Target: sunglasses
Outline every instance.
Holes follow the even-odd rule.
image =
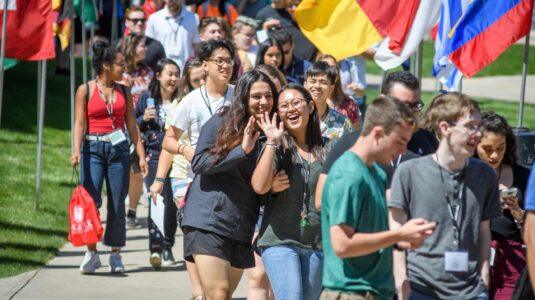
[[[135,24],[139,23],[144,24],[146,20],[143,18],[129,18],[127,19]]]

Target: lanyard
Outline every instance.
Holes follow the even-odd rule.
[[[109,117],[111,120],[111,125],[113,130],[115,130],[113,112],[113,108],[115,97],[114,91],[115,89],[115,83],[112,83],[111,101],[108,101],[103,92],[99,86],[98,81],[95,81],[97,88],[98,91],[106,107]]]
[[[173,33],[173,41],[177,42],[177,38],[178,32],[179,31],[183,20],[183,16],[181,15],[179,16],[178,16],[178,22],[174,22],[171,20],[176,20],[177,18],[177,17],[169,16],[166,17],[166,20],[169,26]],[[177,23],[176,30],[174,25],[176,25]]]
[[[204,86],[201,86],[200,91],[201,96],[211,116],[213,116],[213,112],[211,107],[211,103],[208,94],[207,95],[206,85],[202,85]],[[228,88],[227,86],[227,91],[226,89],[224,99],[223,102],[223,106],[227,99]],[[204,89],[204,95],[203,92],[203,87]]]
[[[299,159],[300,164],[304,179],[303,192],[303,197],[301,210],[300,215],[301,217],[300,226],[303,227],[310,225],[310,221],[308,219],[308,207],[307,194],[308,186],[310,179],[310,175],[311,153],[310,148],[307,154],[308,159],[306,168],[304,161],[300,155],[298,150],[296,150],[296,154]]]
[[[466,163],[458,177],[460,181],[459,190],[455,191],[455,187],[457,179],[454,178],[452,182],[453,186],[450,190],[446,185],[442,171],[437,154],[436,156],[437,164],[439,169],[441,178],[442,184],[446,189],[444,193],[448,206],[448,211],[449,215],[454,227],[454,235],[453,242],[455,246],[459,246],[460,242],[460,238],[461,224],[459,218],[461,207],[461,202],[463,201],[464,179],[465,175]]]

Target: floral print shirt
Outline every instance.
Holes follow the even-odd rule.
[[[333,109],[329,108],[326,116],[320,123],[320,127],[321,133],[323,137],[329,140],[338,139],[344,134],[348,132],[352,132],[353,128],[351,122],[347,117]]]

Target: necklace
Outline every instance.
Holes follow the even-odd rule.
[[[301,219],[300,222],[300,226],[303,227],[310,225],[310,221],[308,219],[308,211],[309,213],[307,197],[308,193],[307,191],[310,178],[310,173],[311,153],[309,149],[307,156],[307,165],[306,167],[303,159],[297,149],[297,156],[301,165],[300,170],[303,174],[304,179],[303,190],[303,194],[301,210],[300,215]]]

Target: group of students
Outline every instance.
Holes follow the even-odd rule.
[[[244,269],[249,269],[249,299],[392,299],[395,293],[399,299],[509,299],[526,264],[522,238],[523,202],[529,171],[517,165],[514,135],[506,120],[493,112],[481,113],[477,102],[465,94],[450,92],[435,97],[424,114],[418,80],[408,72],[392,72],[384,79],[382,95],[369,104],[361,123],[358,102],[342,85],[344,65],[327,54],[312,64],[292,56],[293,42],[290,32],[281,29],[257,47],[260,54],[247,72],[239,66],[243,60],[238,43],[220,38],[221,25],[213,19],[201,21],[202,43],[191,43],[191,54],[169,52],[156,35],[153,40],[144,34],[144,12],[136,8],[126,11],[128,33],[115,47],[102,40],[93,44],[93,66],[97,77],[77,89],[71,165],[80,165],[82,182],[100,208],[102,185],[106,178],[107,204],[106,230],[103,243],[112,248],[109,258],[110,272],[125,272],[119,251],[125,246],[127,222],[132,222],[132,206],[126,214],[124,201],[130,188],[141,188],[132,173],[142,175],[153,200],[161,193],[165,202],[164,233],[148,218],[150,262],[155,269],[174,263],[172,249],[178,222],[184,234],[184,256],[192,288],[192,299],[229,299],[239,283]],[[93,273],[102,265],[95,245],[89,245],[80,269],[82,273]],[[165,8],[153,14],[187,13],[169,0]],[[508,191],[501,196],[499,190],[517,187],[516,192]],[[178,15],[164,17],[166,22]],[[287,55],[292,63],[285,65]]]

